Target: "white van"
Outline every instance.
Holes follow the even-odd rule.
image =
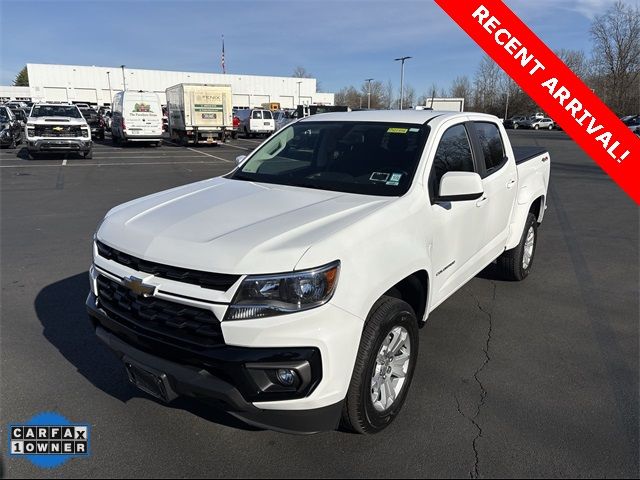
[[[138,91],[117,92],[113,98],[111,126],[112,140],[114,144],[121,142],[125,143],[130,141],[154,143],[157,147],[162,145],[163,123],[163,114],[160,100],[157,93]]]
[[[261,134],[270,135],[275,132],[275,121],[272,113],[270,110],[257,108],[255,109],[239,110],[235,112],[240,122],[238,128],[239,132],[243,133],[247,138],[252,137],[256,134]]]

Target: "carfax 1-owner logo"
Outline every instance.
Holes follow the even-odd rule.
[[[90,425],[73,423],[63,416],[54,412],[39,413],[26,422],[9,424],[8,437],[9,456],[15,459],[24,458],[40,468],[54,468],[60,466],[70,459],[76,457],[88,457],[90,452]]]

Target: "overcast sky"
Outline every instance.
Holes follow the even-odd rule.
[[[133,0],[124,2],[79,0],[75,1],[0,1],[0,84],[9,85],[25,63],[45,63],[110,66],[126,65],[133,68],[221,72],[221,35],[225,38],[227,73],[289,76],[297,65],[303,66],[320,81],[324,91],[335,92],[344,86],[361,84],[364,78],[372,77],[385,82],[390,79],[399,87],[399,63],[392,60],[400,56],[414,56],[406,63],[405,80],[421,95],[434,83],[447,88],[454,77],[465,74],[472,77],[483,52],[430,0],[337,0],[151,1]],[[593,16],[604,12],[614,0],[507,0],[507,4],[552,48],[580,49],[590,53],[589,27]],[[636,6],[638,0],[627,0]]]

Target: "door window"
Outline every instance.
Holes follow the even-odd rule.
[[[437,194],[442,176],[446,173],[451,171],[474,172],[475,170],[470,142],[464,125],[460,124],[449,128],[443,135],[437,148],[432,169],[429,178],[429,185],[430,195],[433,200]]]
[[[507,160],[503,143],[498,126],[496,124],[488,122],[475,122],[475,130],[483,153],[486,171],[486,175],[490,175],[501,168]]]

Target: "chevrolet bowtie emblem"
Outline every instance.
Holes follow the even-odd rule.
[[[129,289],[135,294],[139,296],[148,297],[155,295],[157,287],[156,286],[144,283],[144,279],[137,277],[133,276],[123,277],[123,285]]]
[[[65,129],[62,127],[53,127],[53,131],[62,131]]]

